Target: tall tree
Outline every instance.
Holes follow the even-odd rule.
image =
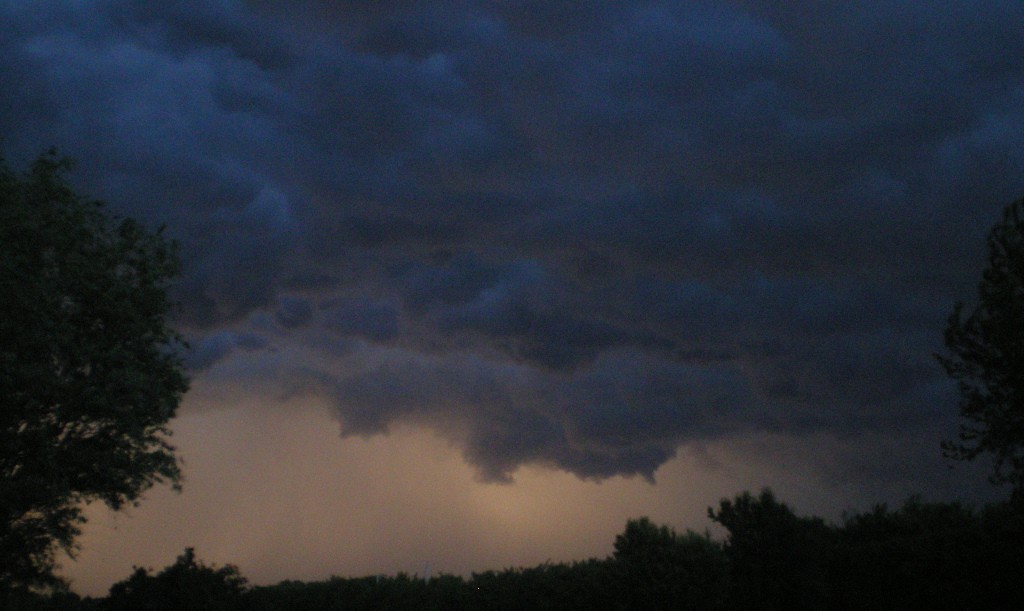
[[[134,502],[155,483],[180,484],[180,469],[167,426],[188,386],[179,349],[185,342],[166,324],[170,305],[165,289],[178,270],[174,244],[159,233],[150,232],[134,221],[106,215],[101,203],[78,196],[64,179],[69,164],[52,152],[40,157],[25,174],[16,174],[0,161],[0,593],[15,587],[42,586],[59,582],[54,573],[56,551],[75,552],[84,502],[102,501],[115,510]]]
[[[614,558],[621,572],[624,588],[624,603],[625,608],[711,610],[724,608],[730,587],[729,565],[720,543],[689,530],[682,534],[667,526],[657,526],[644,516],[638,520],[628,520],[624,534],[616,535]]]
[[[1024,199],[1005,208],[1002,218],[991,230],[988,237],[988,263],[978,287],[978,301],[973,310],[966,315],[963,303],[958,303],[949,319],[944,338],[949,355],[940,355],[939,360],[949,375],[957,381],[959,387],[961,424],[958,440],[943,443],[944,454],[954,459],[971,460],[983,454],[990,454],[994,460],[993,482],[998,484],[1011,483],[1016,497],[1024,497],[1024,217]]]
[[[773,610],[823,609],[830,607],[826,570],[835,530],[818,518],[798,517],[789,506],[777,500],[771,490],[766,488],[756,497],[746,492],[731,499],[722,499],[717,512],[709,508],[708,517],[729,531],[723,548],[733,574],[730,591],[733,608]]]

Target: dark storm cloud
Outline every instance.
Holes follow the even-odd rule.
[[[375,342],[384,342],[394,338],[399,332],[398,312],[392,304],[363,298],[352,299],[332,300],[322,306],[327,311],[324,324],[327,329],[343,337],[357,336]]]
[[[731,366],[697,367],[653,358],[636,351],[611,351],[571,376],[521,365],[488,362],[477,357],[451,356],[440,359],[397,358],[363,373],[340,380],[334,387],[336,409],[344,435],[385,433],[393,422],[408,420],[429,426],[458,443],[485,481],[508,481],[519,464],[534,462],[559,467],[583,477],[602,478],[621,473],[638,473],[652,479],[655,469],[673,455],[679,442],[704,439],[758,415],[741,413],[755,403],[741,375]]]
[[[308,323],[311,319],[313,315],[313,305],[306,299],[285,295],[279,298],[277,306],[274,312],[274,317],[277,323],[286,328],[292,328],[302,326]]]
[[[186,358],[186,365],[194,371],[202,371],[225,359],[236,350],[251,351],[257,351],[264,350],[270,347],[269,341],[261,336],[249,333],[235,333],[228,331],[224,331],[206,335],[193,344]]]
[[[73,179],[121,212],[164,224],[181,241],[186,270],[178,292],[184,323],[198,338],[192,364],[200,370],[248,349],[254,356],[270,349],[243,339],[248,333],[309,359],[317,392],[329,394],[346,434],[379,434],[398,421],[442,430],[487,479],[505,480],[523,463],[545,464],[587,477],[652,473],[684,443],[750,432],[921,435],[952,414],[952,391],[932,361],[951,302],[967,296],[980,268],[984,233],[1002,205],[1021,194],[1024,179],[1024,9],[1014,3],[651,2],[593,3],[570,10],[556,2],[297,2],[144,3],[111,1],[82,6],[3,5],[0,145],[9,160],[25,160],[52,143],[81,161]]]

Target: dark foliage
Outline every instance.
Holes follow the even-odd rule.
[[[289,581],[251,588],[233,566],[215,568],[197,561],[191,548],[158,574],[141,568],[111,588],[108,598],[96,601],[59,591],[51,598],[25,592],[1,609],[16,611],[121,611],[125,610],[184,611],[474,611],[553,610],[622,611],[638,609],[721,610],[777,609],[856,610],[1015,610],[1024,608],[1024,516],[1009,502],[976,511],[955,503],[926,503],[914,497],[894,511],[881,504],[866,512],[846,517],[841,525],[831,525],[816,517],[800,517],[767,490],[756,496],[746,493],[721,501],[718,509],[708,513],[728,531],[724,543],[690,531],[682,534],[644,518],[629,521],[614,543],[614,554],[609,558],[476,573],[468,579],[447,574],[428,579],[405,575],[331,579],[312,583]]]
[[[1016,495],[1024,497],[1024,217],[1024,199],[1007,207],[1000,222],[995,225],[988,236],[989,261],[978,287],[977,306],[965,317],[963,303],[956,304],[945,333],[945,343],[949,354],[938,358],[950,376],[957,381],[960,393],[960,411],[962,422],[958,441],[943,444],[946,455],[955,459],[970,460],[984,454],[994,457],[993,483],[1010,483]]]
[[[954,503],[927,504],[914,497],[896,511],[881,505],[868,512],[847,518],[844,527],[839,530],[840,541],[833,564],[834,585],[840,608],[905,609],[999,609],[1008,600],[1022,601],[1019,585],[1014,585],[1012,573],[1015,566],[1018,575],[1016,583],[1020,584],[1021,551],[1007,548],[1008,543],[1021,535],[1019,529],[1013,525],[1013,513],[979,515],[964,506]],[[1009,539],[994,537],[1000,529]]]
[[[164,322],[170,308],[165,289],[178,270],[173,244],[130,220],[117,220],[105,215],[101,204],[76,196],[62,176],[68,164],[51,153],[38,159],[25,176],[15,174],[0,163],[0,589],[55,586],[54,557],[59,548],[72,553],[82,519],[82,502],[99,500],[116,509],[135,500],[156,482],[178,483],[180,475],[166,426],[188,385],[176,349],[181,340]]]
[[[726,603],[730,584],[730,568],[721,544],[711,540],[708,536],[688,531],[681,536],[668,526],[655,526],[647,517],[627,522],[625,533],[616,537],[614,558],[617,565],[624,608],[663,609],[722,609]]]
[[[895,511],[880,505],[865,513],[848,516],[841,526],[827,524],[819,518],[798,516],[767,489],[756,496],[746,493],[721,501],[719,508],[708,513],[729,532],[723,543],[689,531],[682,534],[644,518],[629,521],[624,532],[616,537],[614,555],[608,559],[479,573],[466,580],[452,575],[426,581],[405,576],[334,580],[310,584],[290,582],[255,589],[250,593],[251,609],[319,610],[442,609],[458,610],[581,609],[595,610],[662,609],[704,610],[795,609],[837,610],[860,609],[1024,609],[1024,533],[1021,514],[1010,504],[993,505],[978,513],[955,503],[925,503],[915,497]]]
[[[196,560],[193,548],[188,548],[174,563],[153,576],[148,570],[139,568],[127,579],[112,586],[109,595],[100,606],[101,611],[235,611],[249,608],[243,598],[248,583],[239,573],[236,567],[230,565],[219,568],[208,566]]]
[[[76,594],[61,587],[51,589],[46,595],[23,588],[8,589],[0,593],[0,608],[4,611],[96,611],[97,607],[96,601],[82,598]]]
[[[731,500],[723,499],[717,511],[709,509],[708,516],[729,531],[724,547],[732,575],[731,604],[733,608],[754,608],[766,610],[780,610],[819,609],[827,607],[830,594],[826,586],[825,571],[835,532],[819,518],[804,518],[796,516],[788,506],[777,501],[770,490],[764,489],[757,498],[746,492]]]
[[[470,594],[470,609],[483,609],[495,611],[508,611],[519,609],[558,610],[616,609],[618,581],[614,565],[609,561],[590,560],[571,564],[544,564],[534,568],[520,569],[510,569],[500,572],[490,571],[474,575],[468,583]]]
[[[254,588],[247,598],[249,608],[258,611],[284,609],[291,611],[323,610],[328,611],[380,609],[422,609],[426,611],[468,608],[469,592],[462,578],[443,574],[428,581],[400,574],[393,577],[378,576],[347,579],[335,577],[326,581],[308,584],[299,582],[287,581],[274,586],[263,586]]]

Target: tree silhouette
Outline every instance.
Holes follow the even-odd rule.
[[[102,607],[106,611],[232,611],[245,608],[243,596],[247,588],[247,581],[232,564],[219,568],[208,566],[196,560],[193,548],[187,548],[174,563],[155,575],[151,575],[146,569],[137,568],[129,578],[113,585]]]
[[[977,306],[965,317],[963,303],[958,303],[949,319],[945,335],[945,344],[950,354],[938,357],[948,374],[957,381],[960,395],[961,426],[958,441],[943,443],[944,454],[954,459],[971,460],[982,454],[991,454],[994,459],[993,483],[1011,483],[1015,497],[1024,496],[1024,218],[1024,199],[1007,206],[1001,219],[992,229],[987,240],[989,259],[978,287]]]
[[[174,247],[158,233],[149,233],[133,220],[117,220],[105,215],[101,204],[78,197],[63,179],[69,164],[52,153],[40,157],[25,175],[16,175],[0,162],[0,590],[55,584],[54,557],[58,548],[74,553],[84,502],[99,500],[116,509],[136,500],[149,487],[165,480],[177,485],[181,476],[166,426],[188,385],[176,348],[183,342],[164,322],[170,308],[165,289],[178,270]]]
[[[681,535],[668,526],[656,526],[647,517],[628,521],[624,533],[616,537],[614,557],[622,569],[622,579],[628,608],[661,609],[673,609],[684,608],[698,610],[720,609],[724,607],[729,586],[729,566],[721,545],[713,541],[707,536],[688,531]]]
[[[819,518],[799,518],[786,504],[777,501],[770,489],[764,489],[756,498],[746,491],[732,500],[722,498],[718,512],[708,508],[709,518],[725,527],[729,532],[724,548],[732,573],[732,604],[734,608],[794,610],[826,608],[828,595],[827,564],[834,532]]]

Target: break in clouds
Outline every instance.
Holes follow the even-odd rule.
[[[649,477],[682,446],[749,433],[928,436],[955,420],[955,397],[933,357],[953,301],[969,297],[982,264],[984,235],[1003,205],[1022,194],[1024,167],[1024,10],[1015,3],[789,2],[472,3],[458,2],[247,2],[102,2],[41,7],[15,2],[0,3],[0,145],[7,160],[22,165],[51,144],[80,162],[72,180],[117,212],[161,224],[181,243],[185,269],[176,294],[196,376],[212,375],[229,363],[236,382],[269,376],[281,398],[305,392],[328,399],[344,436],[386,434],[396,423],[429,427],[452,441],[486,481],[508,481],[522,464],[544,465],[590,479],[633,474]]]

